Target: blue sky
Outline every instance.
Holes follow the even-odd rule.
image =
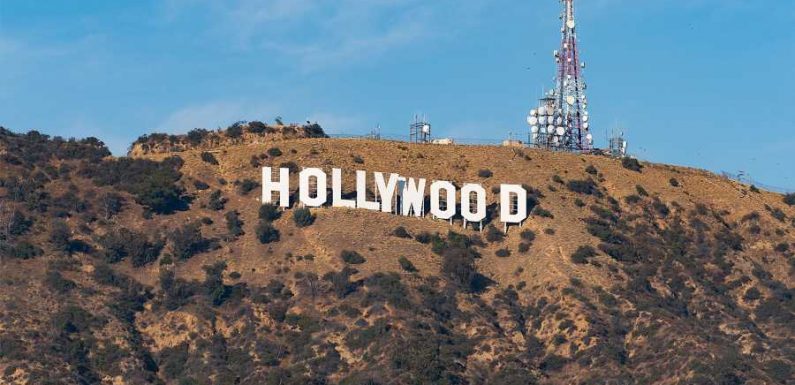
[[[53,1],[0,0],[0,125],[19,131],[35,128],[55,136],[100,136],[116,154],[123,154],[131,140],[146,132],[183,132],[196,127],[216,128],[240,120],[271,120],[278,115],[289,121],[317,120],[331,133],[365,133],[378,123],[386,135],[404,135],[413,113],[426,112],[434,126],[435,137],[505,139],[510,132],[526,134],[525,115],[555,74],[552,53],[560,41],[557,0],[269,0]],[[642,159],[733,172],[744,171],[761,183],[795,190],[795,126],[791,104],[795,96],[795,2],[774,0],[580,0],[577,5],[578,29],[589,87],[588,93],[597,146],[605,146],[605,132],[617,126],[626,128],[631,152]]]

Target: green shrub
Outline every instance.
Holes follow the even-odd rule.
[[[8,235],[13,236],[19,236],[23,235],[28,232],[32,225],[33,221],[17,210],[14,210],[10,217],[8,218],[7,223],[3,224],[6,228],[1,230],[7,231]],[[0,233],[0,237],[4,234]]]
[[[402,257],[399,257],[398,261],[401,267],[404,271],[412,273],[418,271],[417,269],[411,261],[407,258],[404,256],[400,256]]]
[[[493,176],[493,172],[491,170],[487,169],[482,169],[478,171],[478,176],[482,178],[489,178]]]
[[[783,202],[788,205],[791,206],[795,206],[795,193],[789,193],[791,194],[786,194],[783,198]]]
[[[626,197],[624,199],[627,204],[634,204],[639,203],[642,199],[640,196],[636,195],[633,194]]]
[[[364,164],[365,162],[363,158],[359,155],[354,155],[353,158],[353,162],[356,164]]]
[[[759,300],[761,297],[761,293],[756,287],[752,287],[748,289],[747,289],[743,297],[743,299],[747,302]]]
[[[196,223],[192,223],[176,229],[169,234],[169,239],[172,245],[172,253],[177,259],[184,260],[188,259],[195,255],[208,251],[214,243],[211,240],[204,238],[201,233],[200,226]]]
[[[509,249],[505,248],[504,248],[496,251],[495,254],[497,257],[504,258],[509,257],[511,254]]]
[[[572,254],[571,258],[572,262],[579,264],[587,264],[589,259],[597,255],[597,251],[591,246],[587,245],[585,246],[581,246]]]
[[[125,228],[119,228],[99,237],[98,242],[103,248],[103,258],[106,263],[116,263],[121,261],[126,258],[130,258],[131,262],[134,267],[140,267],[153,262],[157,259],[164,246],[163,240],[150,241],[145,234],[137,233]]]
[[[279,241],[280,237],[279,231],[273,226],[271,222],[265,220],[261,220],[258,224],[255,230],[256,235],[259,241],[263,244],[267,244]]]
[[[270,203],[265,203],[260,206],[258,214],[260,219],[270,222],[274,221],[280,218],[281,212],[278,206],[274,204]]]
[[[208,189],[211,187],[206,183],[204,182],[199,180],[195,180],[193,184],[194,184],[194,188],[199,191],[203,191]]]
[[[531,245],[530,243],[522,242],[521,242],[518,247],[518,251],[521,253],[527,253],[530,249]]]
[[[534,241],[536,237],[536,233],[529,229],[525,229],[527,230],[523,230],[520,234],[520,238],[525,241],[529,242],[533,242]]]
[[[209,130],[197,128],[188,132],[186,136],[190,144],[197,145],[201,144],[204,139],[210,134]]]
[[[243,132],[243,123],[239,122],[236,123],[228,127],[225,132],[228,137],[233,138],[238,138],[242,136]]]
[[[255,189],[260,186],[260,183],[254,180],[250,179],[245,179],[239,183],[238,188],[238,192],[239,194],[244,196],[249,194],[249,193]]]
[[[137,158],[122,158],[87,164],[81,171],[82,176],[90,178],[99,186],[112,186],[135,195],[137,202],[155,213],[162,214],[170,214],[176,211],[182,211],[187,209],[190,198],[184,195],[184,190],[178,183],[182,176],[179,170],[183,164],[183,160],[175,156],[159,162]]]
[[[46,273],[44,281],[45,285],[51,290],[56,293],[60,294],[64,294],[70,291],[76,287],[76,283],[63,277],[60,272],[51,270]]]
[[[212,165],[219,165],[219,163],[215,156],[212,153],[204,151],[206,152],[202,152],[200,156],[202,161]]]
[[[49,241],[54,249],[61,252],[68,253],[72,251],[72,237],[70,228],[63,220],[56,220],[51,223],[50,228]]]
[[[341,259],[348,264],[361,264],[365,262],[365,258],[355,251],[343,250],[340,255]]]
[[[215,190],[210,194],[207,207],[212,210],[219,211],[224,209],[227,200],[222,194],[221,190]]]
[[[15,244],[8,243],[4,241],[0,240],[0,256],[24,260],[33,258],[43,254],[43,250],[27,241],[21,241]]]
[[[407,231],[405,227],[401,226],[397,226],[392,233],[392,235],[399,238],[410,239],[412,238],[411,234]]]
[[[489,225],[486,229],[486,234],[485,236],[487,241],[491,243],[500,242],[502,242],[505,236],[503,232],[498,229],[493,225]]]
[[[282,152],[278,147],[274,147],[267,150],[267,154],[272,157],[278,157],[284,154]]]
[[[597,186],[595,182],[591,178],[586,180],[571,180],[566,184],[568,189],[573,192],[586,195],[592,195],[598,197],[602,195]]]
[[[316,218],[309,208],[299,208],[293,211],[293,220],[297,227],[301,228],[311,226],[314,222]]]
[[[592,165],[590,165],[586,167],[585,171],[589,174],[593,175],[597,175],[598,174],[598,170]]]
[[[647,191],[644,187],[640,185],[636,185],[636,190],[639,196],[644,197],[648,197],[649,195]]]
[[[417,234],[415,238],[416,241],[423,244],[427,244],[431,243],[433,239],[433,235],[431,233],[427,232],[422,232],[418,234]]]
[[[244,223],[240,217],[239,213],[235,210],[225,213],[226,226],[230,236],[233,237],[238,237],[245,234],[243,227]]]
[[[680,186],[679,181],[675,178],[670,178],[669,183],[672,187],[678,187]]]
[[[286,168],[292,173],[298,173],[300,170],[299,166],[294,162],[290,161],[288,162],[284,162],[279,165],[280,168]]]
[[[533,211],[535,215],[545,218],[550,218],[550,219],[554,218],[554,216],[551,212],[547,210],[542,208],[541,206],[537,206]]]
[[[622,166],[626,169],[637,172],[641,172],[643,167],[637,159],[628,157],[624,157],[623,159],[622,157]]]

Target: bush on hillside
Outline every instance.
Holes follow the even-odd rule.
[[[405,227],[401,226],[399,226],[393,230],[392,235],[399,238],[410,239],[412,238],[411,234],[407,231]]]
[[[202,160],[203,161],[209,164],[214,165],[219,165],[219,163],[214,154],[204,151],[206,152],[202,152],[200,156]]]
[[[783,198],[783,202],[788,205],[791,206],[795,206],[795,193],[789,193],[791,194],[786,194]]]
[[[316,218],[309,208],[299,208],[293,211],[293,220],[297,227],[301,228],[311,226],[314,222]]]
[[[207,207],[212,210],[219,211],[224,209],[226,204],[227,200],[222,194],[221,190],[214,190],[210,195],[208,200]]]
[[[227,137],[232,138],[238,138],[242,136],[243,132],[243,122],[238,122],[228,127],[225,132]]]
[[[99,186],[112,186],[135,195],[136,201],[156,214],[170,214],[176,211],[187,210],[190,199],[184,195],[184,190],[178,183],[182,176],[179,170],[184,162],[178,157],[172,157],[159,162],[135,158],[123,158],[88,164],[80,171],[82,175],[91,179]]]
[[[366,262],[365,258],[355,251],[343,250],[340,255],[341,259],[348,264],[361,264]]]
[[[418,271],[417,269],[411,261],[407,258],[404,256],[400,256],[402,257],[399,257],[398,261],[401,267],[404,271],[412,273]]]
[[[271,222],[264,220],[260,220],[260,221],[255,229],[255,232],[258,240],[263,244],[267,244],[280,241],[280,234],[278,230],[273,226]]]
[[[202,143],[206,137],[210,135],[210,131],[206,129],[197,128],[192,130],[187,133],[186,137],[188,141],[191,145],[198,145]]]
[[[489,178],[493,176],[493,172],[491,170],[487,169],[482,169],[478,171],[478,176],[482,178]]]
[[[243,196],[247,195],[252,191],[260,186],[260,183],[254,180],[250,179],[245,179],[239,183],[238,188],[238,193]]]
[[[624,157],[623,159],[622,157],[622,166],[627,169],[633,171],[637,172],[641,172],[643,167],[637,159],[628,157]]]
[[[243,227],[244,223],[240,217],[240,213],[235,210],[226,213],[225,216],[226,226],[230,236],[233,237],[238,237],[245,234]]]
[[[172,253],[177,259],[186,260],[198,254],[208,251],[213,244],[212,240],[204,238],[201,233],[200,226],[196,223],[192,223],[176,229],[169,234],[169,239],[172,245]]]
[[[591,179],[585,180],[571,180],[566,184],[568,189],[573,192],[586,195],[601,196],[601,192],[600,192],[596,183]]]
[[[520,234],[520,238],[525,241],[529,242],[533,242],[534,241],[536,237],[536,233],[529,229],[524,229]]]
[[[119,228],[99,237],[98,242],[103,249],[102,256],[105,262],[110,263],[116,263],[121,261],[126,258],[130,259],[133,266],[138,267],[146,265],[157,260],[164,245],[162,240],[150,241],[145,234],[138,233],[125,228]]]
[[[584,264],[588,263],[589,259],[597,255],[597,251],[591,246],[581,246],[572,254],[571,258],[572,262],[579,264]]]
[[[487,241],[491,243],[500,242],[502,242],[505,236],[503,232],[498,229],[493,225],[489,225],[486,229],[486,234],[485,236]]]
[[[278,157],[284,154],[282,152],[278,147],[272,147],[274,148],[270,148],[267,150],[267,154],[272,157]]]
[[[593,175],[597,175],[598,174],[598,170],[592,165],[590,165],[586,167],[585,171],[589,174]]]
[[[260,206],[258,213],[260,219],[270,222],[274,221],[280,218],[281,212],[278,206],[274,204],[270,203],[265,203]]]

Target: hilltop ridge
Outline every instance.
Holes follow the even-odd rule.
[[[303,125],[295,124],[282,124],[270,125],[257,121],[250,122],[238,122],[225,129],[219,129],[215,131],[198,128],[190,131],[186,134],[182,135],[155,133],[144,135],[132,143],[128,152],[128,156],[140,156],[159,153],[175,153],[195,149],[210,150],[217,147],[244,143],[255,144],[262,142],[302,138],[325,138],[326,136],[321,126],[316,123],[307,123]]]
[[[0,254],[1,258],[0,365],[3,383],[232,384],[670,384],[791,384],[795,331],[795,203],[789,197],[753,188],[702,170],[595,156],[493,146],[442,146],[383,141],[310,137],[258,141],[211,140],[192,146],[131,151],[132,158],[109,158],[95,140],[63,141],[42,136],[1,131],[0,148],[8,149],[0,160]],[[262,167],[342,169],[345,194],[353,192],[355,170],[394,172],[410,177],[480,183],[488,190],[489,219],[483,232],[446,221],[332,207],[280,210],[260,204],[258,191]],[[531,192],[528,221],[504,234],[493,220],[500,183],[522,184]],[[291,190],[297,188],[297,174],[291,174]]]

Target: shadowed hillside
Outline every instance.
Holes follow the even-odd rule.
[[[131,151],[138,157],[113,159],[99,140],[64,140],[35,133],[17,134],[1,129],[0,140],[0,383],[21,384],[664,384],[793,384],[795,305],[795,198],[757,190],[700,170],[601,157],[499,147],[414,145],[396,142],[315,138],[229,141],[154,151]],[[405,176],[483,185],[489,192],[490,221],[482,233],[455,223],[359,210],[332,208],[281,210],[259,202],[262,166],[341,168],[346,191],[354,191],[354,170],[396,172]],[[529,220],[505,234],[498,230],[496,201],[501,183],[523,184],[531,192]]]

